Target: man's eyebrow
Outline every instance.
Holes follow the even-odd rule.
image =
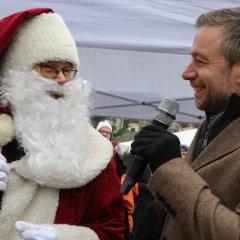
[[[193,58],[199,57],[205,60],[209,59],[208,58],[202,54],[198,53],[199,52],[194,52],[190,51],[189,54],[193,57],[195,57]]]

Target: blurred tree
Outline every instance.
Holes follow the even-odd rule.
[[[100,116],[98,117],[92,117],[91,119],[91,123],[94,128],[96,128],[99,122],[104,120],[107,118]]]

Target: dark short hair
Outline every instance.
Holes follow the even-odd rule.
[[[228,62],[230,66],[232,66],[236,63],[240,62],[240,7],[235,7],[237,8],[226,8],[215,10],[210,11],[200,16],[199,17],[196,22],[196,27],[200,28],[201,27],[205,26],[222,28],[222,35],[223,37],[219,47],[219,51],[221,52]]]

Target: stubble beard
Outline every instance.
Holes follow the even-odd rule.
[[[230,73],[226,68],[224,76],[221,76],[218,82],[220,83],[217,86],[215,85],[208,86],[208,91],[206,96],[202,103],[197,106],[200,110],[203,110],[207,112],[215,113],[219,113],[225,110],[228,104],[229,100],[230,97],[233,92],[232,90],[232,86],[229,79]]]
[[[203,110],[207,112],[215,113],[219,113],[225,110],[226,107],[228,103],[230,95],[232,94],[228,93],[215,93],[213,92],[209,94],[199,108],[201,110]]]

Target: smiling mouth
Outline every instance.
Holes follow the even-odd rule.
[[[55,99],[63,98],[64,96],[64,94],[62,93],[49,90],[50,91],[47,91],[50,96]]]
[[[196,87],[194,88],[193,88],[195,93],[197,93],[202,91],[206,88],[202,87]]]

